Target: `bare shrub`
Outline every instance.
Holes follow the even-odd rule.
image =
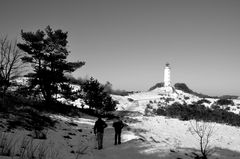
[[[210,144],[210,143],[215,132],[215,125],[201,121],[196,121],[196,119],[194,123],[190,121],[190,131],[192,134],[193,135],[197,137],[199,143],[200,151],[202,156],[197,158],[202,159],[206,159],[212,154],[213,150]]]
[[[20,145],[20,150],[19,159],[47,159],[49,155],[51,159],[58,159],[51,157],[51,156],[48,150],[49,150],[49,145],[48,143],[44,141],[40,142],[35,142],[34,144],[34,139],[30,137],[25,136],[22,141]]]
[[[48,130],[43,130],[45,129],[41,130],[43,129],[34,129],[32,136],[34,139],[47,139],[47,136]]]
[[[59,151],[54,145],[54,143],[48,142],[45,139],[44,141],[40,140],[36,140],[32,137],[27,136],[23,136],[22,140],[17,139],[15,135],[2,132],[0,134],[0,156],[9,156],[13,158],[17,157],[19,159],[60,159],[61,157]],[[86,150],[80,149],[78,150],[79,154],[80,154]],[[16,154],[15,152],[16,149]]]
[[[39,145],[34,144],[32,137],[31,139],[30,137],[29,141],[26,151],[26,155],[24,159],[26,158],[27,159],[35,159],[36,153],[37,150]]]
[[[28,146],[30,142],[30,141],[27,136],[24,136],[21,143],[20,144],[19,153],[19,157],[20,159],[24,159],[25,158],[25,154]]]
[[[25,66],[21,61],[22,56],[23,58],[24,53],[17,48],[17,41],[13,42],[7,39],[7,37],[4,38],[0,37],[0,91],[2,94],[2,103],[3,107],[5,105],[4,100],[6,93],[8,89],[11,85],[11,80],[18,78],[23,73]]]
[[[0,132],[0,155],[7,156],[13,156],[15,152],[15,146],[17,141],[13,135],[10,135],[6,133],[2,132],[1,134]]]
[[[45,141],[43,141],[43,142],[39,144],[36,157],[38,159],[47,159],[48,151],[49,147],[48,143],[47,145]]]

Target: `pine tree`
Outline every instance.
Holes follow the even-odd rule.
[[[86,104],[90,106],[88,107],[91,109],[95,108],[96,110],[107,111],[111,111],[115,110],[116,104],[116,103],[107,92],[104,91],[104,86],[98,82],[99,81],[91,77],[90,79],[85,81],[81,86],[81,96]]]
[[[31,64],[33,71],[34,72],[29,74],[30,79],[30,86],[35,89],[39,89],[43,96],[47,102],[54,100],[53,96],[59,93],[60,89],[60,85],[68,81],[67,80],[63,73],[71,73],[85,64],[85,62],[68,62],[66,59],[70,52],[67,49],[67,35],[68,33],[61,30],[54,30],[48,25],[44,31],[38,29],[35,33],[33,32],[25,32],[21,31],[21,36],[24,42],[22,43],[18,43],[18,47],[22,50],[28,54],[22,58],[23,62]]]

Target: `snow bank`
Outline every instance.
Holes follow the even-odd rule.
[[[194,148],[199,149],[199,144],[197,136],[192,134],[190,130],[191,126],[189,121],[181,121],[177,119],[169,119],[165,117],[161,116],[155,116],[153,117],[133,117],[141,122],[132,123],[131,126],[135,128],[141,130],[143,129],[147,131],[142,131],[136,132],[141,136],[143,136],[146,140],[150,142],[156,147],[163,149],[189,148]],[[240,151],[240,137],[239,139],[240,130],[239,128],[222,124],[211,123],[214,127],[214,134],[209,144],[213,147],[219,147],[225,149],[229,149],[235,151]]]

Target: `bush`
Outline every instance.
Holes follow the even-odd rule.
[[[68,104],[64,104],[58,101],[46,102],[37,97],[34,97],[24,96],[25,93],[16,91],[17,92],[8,92],[5,97],[5,104],[7,104],[7,107],[4,107],[7,109],[0,109],[0,112],[12,112],[16,114],[19,110],[19,115],[20,113],[20,112],[29,111],[39,111],[39,113],[43,112],[52,113],[59,113],[65,115],[75,116],[79,116],[81,111],[80,108]],[[0,102],[1,100],[1,95],[0,97]]]
[[[160,103],[159,101],[157,104],[158,107],[161,107],[162,105],[161,101]]]
[[[190,94],[194,92],[190,89],[188,87],[185,83],[176,83],[174,86],[176,89],[181,90],[184,92],[189,93],[190,93]]]
[[[118,95],[122,96],[126,96],[131,92],[129,92],[125,90],[118,90],[120,89],[115,90],[112,88],[112,84],[108,81],[103,85],[104,89],[104,93],[105,92],[109,94]]]
[[[216,105],[213,104],[212,106],[211,104],[211,108],[214,110],[220,109],[220,106]]]
[[[103,100],[104,105],[102,109],[102,110],[107,112],[114,111],[116,110],[116,106],[117,102],[110,97],[112,96],[107,95]]]
[[[146,107],[144,113],[145,116],[149,116],[151,113],[150,109],[148,108],[150,107]]]
[[[135,101],[131,98],[128,98],[129,103],[130,102],[132,102]]]
[[[171,102],[169,101],[174,101],[174,98],[166,98],[165,101],[167,103]]]
[[[225,110],[229,111],[230,109],[230,107],[226,107]]]
[[[28,107],[23,107],[14,112],[9,112],[10,115],[14,116],[14,118],[10,120],[8,120],[8,128],[9,130],[14,129],[20,127],[20,128],[24,128],[28,130],[34,130],[41,131],[46,127],[50,128],[54,127],[54,126],[56,122],[52,120],[53,119],[49,117],[44,115],[38,111],[32,108]]]
[[[167,115],[166,111],[163,107],[159,107],[159,108],[153,110],[153,113],[159,115],[166,116]]]
[[[185,101],[186,100],[189,100],[190,98],[191,97],[184,96]]]
[[[44,139],[42,140],[47,139],[47,136],[48,130],[39,129],[35,129],[35,131],[34,129],[31,135],[31,137],[33,137],[35,139]]]
[[[223,105],[234,105],[233,101],[229,99],[220,99],[216,101],[216,105],[217,104],[222,106]]]
[[[210,101],[205,99],[202,99],[196,102],[198,103],[195,104],[201,104],[205,103],[210,104],[211,102]]]
[[[201,120],[209,122],[225,123],[234,126],[240,126],[240,116],[231,112],[226,111],[228,110],[216,109],[218,108],[212,109],[208,108],[202,105],[195,104],[187,105],[183,105],[179,103],[175,103],[171,105],[164,108],[161,108],[161,107],[154,111],[155,114],[160,115],[167,116],[175,118],[179,118],[181,120],[189,120],[193,119],[197,120]]]
[[[237,99],[238,97],[239,96],[231,95],[222,95],[224,96],[220,96],[219,98],[224,99]]]
[[[149,89],[149,91],[154,90],[154,89],[164,87],[164,83],[162,82],[160,83],[158,83],[153,86]]]

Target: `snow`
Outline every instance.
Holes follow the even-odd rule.
[[[134,133],[130,131],[124,131],[122,134],[122,141],[123,143],[126,142],[136,139],[140,139],[141,138]]]
[[[55,128],[47,129],[47,139],[45,140],[34,139],[34,145],[44,144],[48,149],[48,156],[55,155],[55,158],[62,159],[75,159],[79,158],[86,159],[138,159],[145,158],[156,159],[160,158],[167,159],[173,159],[180,158],[189,159],[194,158],[192,153],[195,152],[199,153],[199,144],[198,137],[192,133],[191,122],[193,125],[195,121],[183,121],[162,116],[144,116],[144,111],[149,103],[154,108],[161,106],[170,105],[175,102],[191,104],[202,99],[196,96],[178,90],[172,93],[167,93],[162,89],[158,89],[151,91],[134,93],[127,96],[112,95],[113,99],[118,101],[117,110],[119,111],[140,112],[133,115],[126,115],[123,119],[128,126],[123,128],[122,137],[122,144],[115,146],[114,144],[114,130],[111,126],[113,121],[105,119],[109,127],[105,128],[103,150],[99,150],[95,149],[96,145],[96,138],[93,132],[93,126],[97,118],[85,115],[78,117],[71,117],[59,115],[50,115],[51,118],[58,121]],[[237,159],[240,155],[240,140],[239,136],[240,132],[240,128],[224,124],[210,123],[206,123],[214,128],[214,133],[210,140],[210,147],[215,149],[210,159]],[[29,134],[30,136],[33,132],[25,130],[15,129],[12,133],[7,132],[16,142],[15,148],[16,150],[15,154],[19,153],[18,150],[24,138],[30,139]],[[230,111],[239,114],[240,108],[240,99],[234,99],[234,106],[230,106]],[[210,104],[204,103],[205,107],[210,107],[217,99],[205,98],[211,102]],[[75,105],[81,107],[82,101],[80,99],[72,103]],[[9,159],[12,157],[0,156],[1,159]],[[169,99],[168,103],[165,99]]]
[[[119,104],[117,104],[117,110],[134,111],[140,112],[140,113],[144,114],[146,108],[149,103],[155,110],[158,106],[162,106],[171,105],[176,102],[177,102],[181,104],[187,103],[185,104],[193,104],[203,99],[207,100],[211,103],[202,103],[205,107],[209,107],[209,108],[219,99],[217,98],[201,98],[197,96],[187,93],[184,92],[180,90],[175,90],[174,92],[170,93],[168,93],[163,87],[161,88],[157,88],[151,91],[140,92],[131,94],[127,96],[124,96],[112,95],[112,98],[117,101],[118,101]],[[233,101],[234,105],[227,105],[223,106],[223,108],[227,108],[227,107],[231,108],[227,111],[237,114],[240,114],[240,100],[238,99],[234,99]]]
[[[117,146],[113,145],[114,141],[114,131],[111,126],[113,121],[107,121],[108,126],[105,130],[104,137],[103,150],[94,149],[96,145],[95,135],[93,133],[93,126],[96,120],[96,118],[88,116],[84,116],[80,118],[74,118],[58,115],[51,115],[52,118],[58,121],[55,129],[49,129],[47,133],[47,140],[43,140],[35,139],[35,144],[43,143],[50,149],[57,154],[59,158],[65,159],[63,158],[73,159],[77,157],[79,151],[83,152],[79,154],[79,158],[87,159],[91,159],[95,158],[100,159],[116,159],[149,158],[153,159],[161,157],[167,159],[176,157],[189,158],[183,155],[186,154],[190,154],[200,148],[197,136],[193,135],[190,130],[191,126],[190,121],[181,121],[177,119],[174,119],[161,116],[151,116],[149,117],[141,115],[123,119],[129,125],[123,129],[122,136],[122,144]],[[240,154],[240,140],[239,136],[240,132],[240,128],[221,124],[209,123],[214,126],[214,135],[211,139],[210,144],[212,148],[217,147],[222,150],[217,151],[212,155],[221,159],[220,154],[226,151],[233,152],[229,154]],[[20,141],[28,134],[32,133],[26,130],[14,130],[14,137]],[[133,118],[135,122],[128,120]],[[10,157],[4,157],[4,159],[10,159]],[[76,125],[71,125],[71,123],[75,123]],[[20,142],[15,145],[20,145]]]
[[[141,92],[133,93],[127,96],[125,96],[111,95],[113,99],[119,102],[117,106],[117,110],[123,110],[136,111],[142,113],[144,113],[146,107],[149,102],[155,101],[156,103],[151,106],[156,107],[159,105],[163,106],[170,105],[176,102],[177,102],[181,104],[187,103],[185,104],[192,104],[202,99],[205,99],[211,102],[209,103],[203,103],[203,105],[207,107],[211,107],[218,99],[219,98],[201,98],[191,94],[183,92],[183,91],[172,88],[172,92],[169,92],[168,87],[160,87],[162,88],[157,88],[151,91],[145,91]],[[85,108],[89,108],[89,106],[85,104],[83,100],[81,99],[80,98],[72,102],[73,101],[67,101],[63,98],[58,97],[58,100],[64,103],[68,103],[80,108],[84,107]],[[230,109],[229,111],[234,113],[236,114],[240,114],[240,97],[236,99],[233,99],[234,104],[233,106],[229,105],[223,106],[225,107],[229,107]],[[17,79],[13,81],[18,84],[21,85],[26,85],[27,83],[28,78],[26,77],[22,77]],[[81,86],[75,84],[71,84],[73,91],[77,91],[80,87]],[[170,99],[171,100],[166,103],[166,99]],[[13,88],[11,89],[15,89],[17,88]]]
[[[191,134],[190,130],[191,126],[190,121],[181,121],[177,119],[169,119],[165,117],[161,116],[147,117],[142,116],[140,117],[135,117],[136,120],[143,121],[132,124],[136,129],[143,129],[147,131],[141,131],[140,135],[144,137],[147,141],[152,142],[153,140],[155,147],[161,147],[161,149],[175,149],[180,147],[183,148],[198,148],[199,144],[194,135]],[[210,123],[214,128],[214,135],[212,139],[212,147],[229,148],[231,147],[231,150],[238,151],[240,150],[240,140],[239,136],[240,130],[239,128],[226,125],[218,124],[214,123]]]

